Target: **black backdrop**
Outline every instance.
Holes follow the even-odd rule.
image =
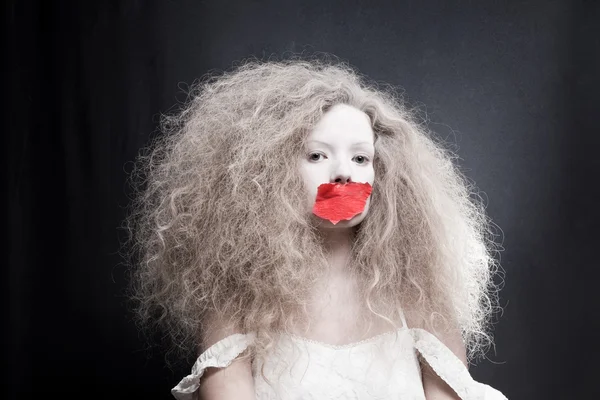
[[[250,56],[263,58],[288,52],[331,52],[372,78],[403,87],[409,101],[427,111],[430,129],[457,144],[462,166],[487,197],[488,213],[503,231],[505,286],[500,296],[505,310],[495,329],[497,351],[471,370],[474,377],[503,391],[511,399],[577,399],[597,396],[597,320],[599,314],[597,246],[598,141],[599,1],[578,1],[288,1],[45,1],[13,0],[5,3],[6,40],[4,86],[5,113],[4,158],[8,189],[7,214],[8,260],[4,278],[8,319],[3,323],[6,395],[10,400],[57,393],[62,398],[170,398],[169,390],[188,370],[189,364],[167,368],[160,347],[147,349],[136,331],[122,297],[126,276],[117,253],[123,234],[119,229],[127,203],[125,180],[129,164],[154,131],[160,115],[185,98],[184,87],[208,71],[228,69],[232,62]]]

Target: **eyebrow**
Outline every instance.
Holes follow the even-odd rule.
[[[363,142],[359,142],[353,143],[350,147],[352,148],[357,147],[362,145],[373,146],[373,143],[372,143],[364,141]],[[330,148],[330,144],[317,140],[310,140],[309,143],[312,142],[320,144]]]

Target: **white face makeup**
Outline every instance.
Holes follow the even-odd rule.
[[[324,183],[345,183],[352,182],[373,184],[375,175],[373,166],[374,150],[374,135],[369,118],[365,113],[351,106],[340,104],[332,107],[315,126],[308,138],[304,157],[300,163],[300,171],[308,191],[310,204],[314,204],[319,186]],[[335,225],[323,219],[323,225],[332,228],[348,228],[359,224],[367,214],[370,203],[370,196],[367,201],[363,212],[348,220],[341,221]]]

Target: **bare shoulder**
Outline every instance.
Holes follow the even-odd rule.
[[[461,331],[456,321],[450,320],[442,321],[441,319],[437,319],[433,326],[426,323],[426,319],[419,312],[412,310],[408,310],[404,312],[408,327],[411,328],[418,328],[423,329],[434,335],[462,361],[464,365],[468,367],[466,352],[466,348],[462,336]]]
[[[238,327],[234,325],[225,318],[212,314],[204,319],[204,328],[200,340],[201,338],[200,350],[204,351],[211,346],[223,339],[237,333],[242,333],[242,330]]]

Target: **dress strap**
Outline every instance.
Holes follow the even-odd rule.
[[[411,335],[414,341],[414,345],[416,349],[438,376],[444,380],[459,396],[463,400],[508,400],[500,391],[488,385],[475,381],[471,376],[467,368],[458,357],[432,334],[422,329],[411,329]]]
[[[408,329],[408,326],[402,308],[400,308],[400,315],[401,321],[403,325],[403,329],[404,328]]]
[[[192,373],[181,380],[171,391],[172,395],[178,400],[192,400],[200,385],[200,379],[203,375],[205,370],[210,367],[224,368],[228,366],[247,348],[252,344],[256,336],[253,332],[248,334],[234,334],[227,337],[214,344],[198,357],[192,368]]]

